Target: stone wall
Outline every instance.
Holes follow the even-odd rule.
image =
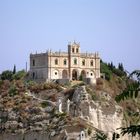
[[[94,78],[84,78],[83,81],[87,84],[96,84],[96,79]]]

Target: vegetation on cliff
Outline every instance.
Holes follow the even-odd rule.
[[[130,108],[130,104],[129,104],[129,108],[127,108],[127,111],[125,115],[130,117],[126,118],[126,119],[129,123],[130,124],[126,127],[122,127],[121,129],[122,131],[122,135],[129,134],[131,134],[133,136],[139,135],[140,137],[140,106],[139,102],[140,98],[139,93],[140,95],[140,72],[139,70],[135,70],[137,71],[132,72],[128,78],[129,79],[134,77],[132,76],[135,76],[135,80],[132,81],[134,82],[129,83],[125,89],[122,93],[116,96],[115,100],[118,102],[125,101],[129,100],[130,101],[126,103],[128,103],[133,103],[133,105],[131,104],[131,106]],[[133,109],[132,107],[133,106]]]
[[[140,75],[139,71],[135,71],[129,78],[124,70],[123,65],[120,63],[116,69],[112,62],[107,64],[101,61],[101,72],[105,74],[105,80],[104,77],[97,79],[97,85],[87,85],[82,82],[75,82],[65,85],[61,85],[53,83],[37,83],[28,79],[28,74],[24,70],[16,72],[16,70],[10,71],[9,70],[2,72],[0,82],[0,121],[1,119],[0,126],[0,130],[1,132],[5,131],[14,132],[25,129],[27,131],[32,129],[35,127],[36,130],[43,130],[47,131],[52,130],[55,128],[54,122],[57,118],[58,124],[60,121],[60,124],[70,123],[73,124],[72,118],[71,118],[65,114],[61,116],[56,113],[56,108],[52,106],[57,100],[59,96],[63,93],[65,98],[71,99],[75,90],[75,88],[79,86],[86,85],[86,90],[91,96],[92,100],[99,101],[100,105],[104,108],[106,112],[113,111],[112,105],[115,104],[115,100],[123,107],[124,111],[124,118],[127,123],[124,124],[125,127],[122,128],[122,134],[130,133],[133,135],[140,134],[139,117],[140,108],[139,99],[138,92],[139,94],[140,80]],[[110,105],[110,109],[108,110],[105,109],[106,105]],[[132,79],[131,76],[135,74],[136,75],[135,79]],[[53,123],[47,121],[51,119],[55,119],[51,122]],[[64,119],[63,123],[61,123],[62,119]],[[45,121],[44,125],[41,123]],[[127,98],[131,96],[131,99]],[[112,99],[108,101],[108,98]],[[106,101],[109,104],[105,104]]]

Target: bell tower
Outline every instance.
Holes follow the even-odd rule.
[[[71,44],[70,42],[68,45],[68,54],[79,54],[80,52],[80,43],[76,43],[75,41]]]
[[[76,43],[75,40],[73,43],[69,43],[68,46],[68,57],[69,67],[68,65],[69,69],[69,78],[72,79],[72,69],[74,69],[73,66],[73,59],[76,59],[76,63],[78,63],[78,58],[80,54],[80,43]],[[77,64],[76,64],[77,66],[79,65]]]

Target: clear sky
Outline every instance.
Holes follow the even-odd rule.
[[[123,62],[124,66],[127,70],[131,71],[135,69],[140,69],[140,0],[0,0],[0,72],[7,69],[13,69],[14,64],[16,64],[18,70],[25,68],[25,64],[27,60],[29,66],[29,54],[37,52],[44,52],[50,48],[55,51],[60,50],[67,51],[67,46],[68,42],[76,41],[80,43],[82,52],[99,52],[102,59],[107,62],[113,62],[116,66],[119,62]]]

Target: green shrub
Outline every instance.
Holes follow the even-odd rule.
[[[26,76],[26,72],[24,70],[20,70],[22,71],[19,71],[13,75],[13,79],[18,80],[19,80],[25,77]]]
[[[29,88],[33,87],[31,86],[36,86],[37,83],[34,81],[30,80],[26,82],[25,81],[25,85]]]
[[[121,69],[113,69],[113,71],[112,69],[113,73],[120,77],[125,76],[126,76],[126,73],[125,72],[120,70]]]
[[[1,75],[1,79],[4,80],[12,80],[13,72],[8,70],[4,71],[3,71]]]
[[[58,118],[64,119],[67,115],[67,113],[65,112],[61,113],[58,113],[54,115]]]
[[[0,88],[2,86],[3,82],[4,81],[0,80]]]
[[[90,128],[88,128],[88,132],[87,130],[89,137],[91,135],[92,131],[92,129]]]
[[[17,95],[18,92],[16,87],[13,85],[10,87],[8,94],[9,92],[9,96],[13,96],[12,97],[16,95]]]
[[[101,65],[101,73],[104,73],[105,75],[105,79],[109,81],[111,79],[112,73],[112,72],[106,63],[102,62]]]
[[[111,74],[107,72],[105,74],[105,79],[109,81],[110,81],[111,77]]]
[[[95,101],[98,99],[96,95],[97,94],[92,94],[92,100]]]
[[[101,62],[101,73],[104,73],[105,75],[105,79],[109,81],[110,80],[113,73],[118,76],[120,77],[127,76],[126,72],[122,70],[124,69],[122,67],[124,66],[119,66],[121,67],[117,68],[112,64],[114,63],[109,64],[111,63],[108,64],[103,62]]]

